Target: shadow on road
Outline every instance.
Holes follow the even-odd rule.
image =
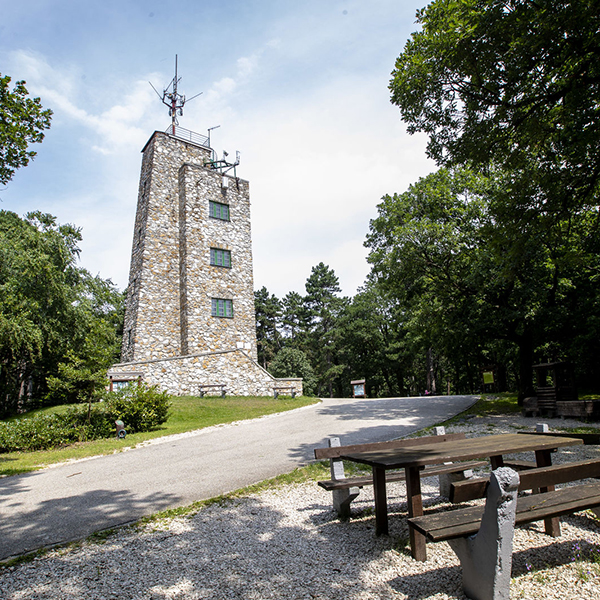
[[[24,512],[12,512],[11,518],[0,518],[0,559],[34,550],[50,543],[59,543],[83,538],[95,531],[132,521],[132,517],[137,518],[172,506],[178,501],[174,495],[157,492],[142,496],[108,490],[98,489],[84,494],[43,501],[33,508]],[[19,493],[28,490],[27,480],[37,474],[31,474],[0,479],[0,513],[6,515],[10,509],[18,506]]]

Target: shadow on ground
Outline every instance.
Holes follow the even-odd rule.
[[[173,506],[178,499],[173,495],[161,493],[150,493],[143,496],[133,495],[125,491],[117,492],[110,490],[98,489],[91,492],[44,501],[22,514],[18,513],[10,519],[0,518],[0,559],[38,549],[49,544],[61,543],[83,538],[94,532],[128,522],[136,518]],[[16,477],[8,477],[0,479],[0,500],[1,512],[5,514],[17,500],[17,493],[27,489],[28,478],[35,477],[36,472]]]

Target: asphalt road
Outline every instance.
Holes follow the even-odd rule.
[[[476,399],[472,396],[428,397],[356,400],[352,399],[326,399],[320,404],[272,416],[160,439],[150,444],[117,454],[78,461],[27,474],[0,478],[0,559],[23,554],[43,547],[84,538],[94,532],[124,524],[165,509],[183,506],[241,488],[291,470],[313,459],[313,448],[326,445],[327,436],[339,435],[344,443],[362,443],[398,438],[451,417],[470,406]]]

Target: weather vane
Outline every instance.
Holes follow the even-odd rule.
[[[178,84],[181,80],[181,77],[178,77],[178,68],[177,54],[175,57],[175,75],[167,87],[163,91],[162,97],[150,81],[149,83],[164,104],[169,108],[169,116],[171,116],[172,122],[172,134],[175,135],[175,129],[178,124],[177,116],[183,116],[183,108],[186,102],[186,96],[178,93]],[[202,94],[202,91],[191,98],[187,99],[188,102]]]

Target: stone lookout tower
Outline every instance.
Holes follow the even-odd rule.
[[[256,352],[249,189],[248,182],[223,173],[228,163],[217,160],[208,145],[208,139],[176,126],[167,133],[155,132],[144,147],[132,252],[122,352],[122,360],[132,362],[216,351],[231,348],[242,349],[255,360]]]
[[[301,380],[276,380],[258,365],[254,303],[249,183],[237,176],[236,170],[239,160],[229,163],[225,152],[221,161],[210,147],[210,139],[177,126],[174,115],[181,112],[175,74],[172,93],[163,95],[171,102],[172,125],[164,132],[156,131],[144,146],[132,249],[124,328],[121,363],[113,366],[108,375],[114,383],[139,377],[174,394],[195,394],[214,390],[239,395],[270,395],[281,386],[291,386],[297,394],[302,392]]]

